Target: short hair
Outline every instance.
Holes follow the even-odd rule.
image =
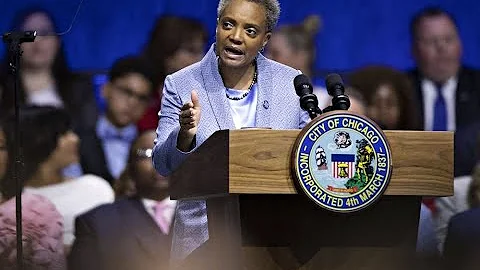
[[[153,92],[153,87],[155,83],[156,78],[153,74],[153,70],[149,64],[144,58],[135,56],[126,56],[116,60],[112,66],[109,72],[109,81],[113,82],[118,79],[134,73],[142,76],[151,83],[150,91]]]
[[[273,30],[276,26],[278,22],[280,14],[281,9],[278,0],[244,0],[246,1],[253,2],[258,4],[264,7],[266,11],[267,31],[268,32],[272,32]],[[226,7],[233,0],[220,0],[217,9],[217,17],[220,18],[224,11]]]
[[[21,151],[20,156],[23,164],[22,173],[18,175],[20,180],[27,181],[36,173],[42,163],[46,161],[52,153],[57,147],[59,137],[71,130],[71,122],[68,114],[65,110],[47,106],[28,106],[20,109],[19,121],[18,126],[19,134],[15,134],[14,130],[15,124],[15,119],[14,115],[10,115],[4,120],[3,129],[5,136],[8,154],[7,169],[5,176],[1,180],[1,187],[2,195],[7,199],[15,196],[14,165],[15,159],[14,155],[15,140],[19,140]]]
[[[427,6],[416,13],[413,17],[410,23],[410,32],[412,40],[416,39],[418,27],[420,23],[423,19],[428,18],[443,16],[448,18],[455,26],[457,25],[456,21],[452,14],[445,10],[437,6]]]

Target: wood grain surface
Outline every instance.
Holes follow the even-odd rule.
[[[300,130],[231,130],[229,134],[229,193],[240,194],[297,194],[290,172],[290,162],[292,149]],[[385,195],[443,196],[453,195],[453,132],[401,131],[384,131],[391,148],[393,169],[391,179]]]

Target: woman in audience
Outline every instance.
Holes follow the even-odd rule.
[[[26,193],[22,194],[22,212],[23,244],[23,259],[24,269],[46,269],[50,270],[57,269],[59,270],[66,269],[63,240],[63,218],[52,203],[43,196]],[[7,181],[4,177],[8,167],[12,167],[12,153],[13,135],[11,131],[7,129],[5,133],[3,129],[0,129],[0,178],[2,182],[0,201],[0,269],[16,269],[16,227],[15,182],[12,178]]]
[[[97,110],[93,93],[93,87],[89,79],[72,73],[68,66],[60,37],[56,36],[58,29],[51,14],[42,8],[30,8],[15,15],[12,28],[16,30],[37,30],[37,36],[34,42],[22,44],[23,53],[21,58],[20,71],[21,78],[19,88],[21,104],[37,105],[41,106],[46,105],[65,109],[69,114],[75,129],[81,129],[95,125],[97,114]],[[11,56],[8,50],[0,73],[0,81],[5,81],[5,86],[1,94],[0,109],[3,113],[11,112],[14,108],[14,77],[9,75],[9,62]]]
[[[270,41],[267,45],[265,55],[269,58],[276,61],[299,70],[313,80],[314,88],[314,94],[317,95],[319,102],[319,107],[323,109],[331,104],[331,98],[323,86],[323,82],[318,81],[314,73],[314,67],[316,56],[316,47],[315,38],[321,27],[321,18],[315,15],[311,15],[304,19],[304,21],[300,24],[282,25],[275,30]]]
[[[407,76],[399,71],[386,66],[368,66],[355,71],[350,75],[348,80],[350,85],[362,92],[367,99],[368,109],[367,115],[379,124],[383,129],[412,130],[421,130],[417,104],[414,102],[413,89]]]
[[[139,132],[156,128],[159,120],[158,115],[160,108],[163,87],[163,83],[166,76],[196,62],[200,61],[203,57],[207,40],[207,33],[205,27],[201,22],[194,19],[174,16],[162,16],[156,22],[144,49],[143,54],[151,63],[154,68],[155,78],[158,79],[158,84],[153,87],[158,90],[155,95],[155,101],[138,123]]]
[[[301,72],[311,78],[313,77],[316,52],[315,36],[319,30],[321,22],[319,16],[313,15],[308,17],[300,24],[284,25],[277,28],[274,32],[266,48],[266,56],[271,59],[297,69],[303,71]]]
[[[62,215],[64,226],[64,243],[68,246],[73,242],[73,221],[76,216],[100,204],[112,202],[114,198],[113,190],[105,180],[93,175],[87,175],[76,178],[66,178],[62,172],[63,168],[78,161],[78,136],[72,132],[68,115],[64,110],[51,107],[39,107],[33,106],[21,109],[19,127],[20,133],[15,136],[13,132],[14,121],[13,117],[8,119],[4,128],[7,135],[7,144],[9,156],[7,164],[13,164],[14,160],[10,153],[13,153],[14,139],[19,139],[22,150],[22,175],[21,179],[27,193],[42,195],[51,201]],[[13,171],[13,166],[8,166],[5,176],[2,181],[2,193],[8,198],[14,196]]]

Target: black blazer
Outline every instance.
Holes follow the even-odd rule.
[[[466,269],[473,270],[479,269],[480,261],[480,208],[474,208],[458,214],[451,218],[448,228],[448,231],[445,242],[443,255],[446,260],[447,269],[461,270]]]
[[[455,115],[456,119],[456,129],[469,125],[476,120],[480,114],[480,71],[468,67],[462,66],[458,76],[458,85],[456,91]],[[422,123],[424,118],[423,97],[421,86],[422,77],[418,70],[414,69],[409,72],[419,101]]]
[[[130,270],[134,269],[143,270],[157,270],[168,269],[172,236],[163,234],[154,220],[146,211],[141,201],[137,198],[121,199],[111,204],[100,206],[76,218],[75,227],[75,240],[68,258],[68,265],[70,270]]]
[[[113,186],[115,179],[111,174],[107,166],[105,154],[103,149],[102,142],[98,137],[94,128],[90,128],[92,129],[84,130],[79,132],[80,144],[80,161],[82,169],[85,174],[93,174],[98,176],[104,179],[109,182]]]
[[[455,177],[462,176],[471,175],[477,163],[480,162],[480,118],[476,122],[460,128],[455,131],[454,142],[454,173]]]

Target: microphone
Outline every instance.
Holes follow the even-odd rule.
[[[300,105],[302,109],[308,112],[311,119],[313,119],[323,112],[318,108],[318,101],[317,97],[313,93],[313,87],[308,77],[304,74],[300,74],[295,77],[293,82],[295,89],[296,93],[300,98]]]
[[[34,42],[35,39],[37,35],[37,31],[21,31],[17,32],[9,32],[4,34],[3,37],[3,41],[6,43],[11,43],[16,41],[19,44],[26,42]]]
[[[334,73],[330,74],[326,77],[326,85],[328,94],[333,97],[332,100],[332,106],[325,109],[324,111],[339,110],[347,110],[350,106],[350,102],[349,98],[345,94],[345,90],[342,79],[339,74]]]
[[[35,38],[38,36],[61,36],[66,34],[70,32],[76,19],[84,0],[80,0],[75,13],[68,29],[64,31],[59,33],[47,34],[39,34],[35,31],[21,31],[9,32],[5,33],[2,37],[4,42],[8,44],[12,44],[12,46],[17,46],[23,43],[28,42],[34,42]]]
[[[7,50],[11,51],[11,56],[9,60],[9,67],[15,79],[14,82],[14,97],[15,119],[14,130],[15,138],[18,138],[19,128],[19,117],[20,109],[19,98],[20,72],[19,68],[22,51],[20,44],[28,42],[34,42],[37,35],[37,31],[30,31],[21,31],[9,32],[2,35],[2,39],[8,46]],[[15,144],[12,152],[15,161],[13,164],[13,179],[15,182],[15,194],[16,216],[16,269],[23,269],[23,238],[22,215],[22,198],[23,180],[21,179],[22,171],[20,164],[22,164],[21,155],[21,146],[19,140],[15,140]],[[59,33],[53,34],[59,36],[69,33],[70,32],[84,0],[80,0],[78,7],[69,27],[66,31]]]

